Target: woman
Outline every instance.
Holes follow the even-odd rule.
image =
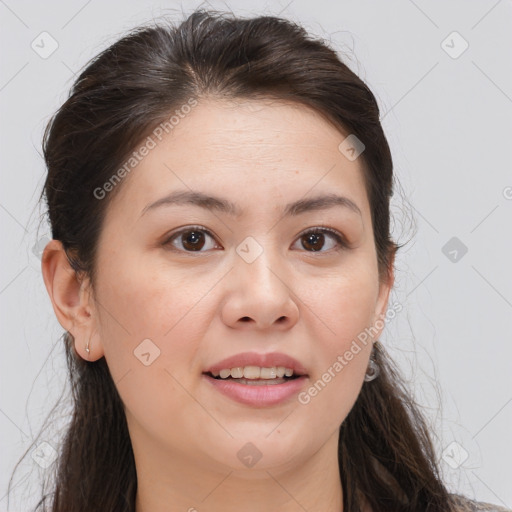
[[[37,509],[55,511],[235,511],[413,511],[500,510],[450,495],[441,480],[427,427],[378,341],[390,311],[399,311],[401,305],[389,303],[396,246],[389,235],[389,205],[393,183],[392,160],[373,93],[324,43],[312,39],[298,26],[277,18],[238,19],[198,10],[176,28],[161,26],[137,29],[97,56],[76,81],[69,97],[48,126],[43,146],[48,172],[44,190],[53,237],[42,258],[43,277],[56,314],[63,329],[74,399],[74,413],[60,452],[55,483]]]

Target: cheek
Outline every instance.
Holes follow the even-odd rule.
[[[136,260],[112,258],[104,259],[96,290],[99,306],[99,330],[109,368],[115,381],[119,380],[130,371],[130,380],[135,381],[141,370],[146,373],[139,385],[149,391],[150,381],[146,377],[157,371],[162,372],[166,369],[174,373],[189,369],[196,356],[199,344],[208,325],[205,309],[205,296],[215,283],[213,276],[201,278],[190,278],[190,271],[171,272],[161,266],[144,264]],[[163,388],[155,385],[155,389]]]
[[[99,293],[100,300],[108,307],[108,314],[103,314],[102,327],[120,335],[113,338],[129,339],[133,342],[147,338],[164,339],[171,337],[174,331],[181,328],[189,313],[196,309],[202,299],[214,283],[212,277],[205,276],[200,279],[191,275],[190,270],[171,270],[161,265],[144,263],[136,259],[132,261],[125,259],[116,266],[106,264],[103,268],[104,278],[100,280]]]
[[[213,277],[191,280],[190,273],[170,272],[154,266],[138,264],[129,265],[126,261],[119,265],[103,266],[103,278],[99,279],[98,296],[100,314],[101,336],[109,369],[126,411],[127,416],[131,418],[131,428],[140,428],[157,438],[180,439],[184,436],[181,423],[169,421],[177,415],[186,414],[192,417],[197,416],[197,403],[190,398],[189,391],[192,368],[198,357],[200,343],[209,324],[205,308],[208,304],[205,296],[215,283]],[[165,433],[161,428],[165,424]]]
[[[309,331],[309,338],[315,341],[313,356],[318,372],[313,375],[309,386],[298,400],[305,408],[305,412],[314,424],[315,417],[334,428],[343,421],[356,400],[362,385],[372,346],[370,333],[378,294],[378,276],[371,266],[352,267],[346,273],[342,272],[322,281],[322,285],[310,290],[307,303],[315,318],[314,329]]]
[[[303,298],[308,307],[305,311],[309,310],[316,319],[317,335],[322,332],[323,344],[330,352],[334,349],[342,350],[346,344],[351,342],[358,334],[370,326],[374,318],[379,289],[377,270],[368,261],[368,265],[362,259],[318,279],[307,279],[302,281],[302,286],[297,285],[297,295]]]

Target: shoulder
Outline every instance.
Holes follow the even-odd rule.
[[[451,495],[453,507],[453,512],[512,512],[510,509],[495,505],[487,503],[479,502],[471,500],[460,495]]]

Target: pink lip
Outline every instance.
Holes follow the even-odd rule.
[[[293,369],[295,375],[307,375],[306,369],[294,358],[285,354],[276,352],[264,354],[260,354],[253,352],[247,352],[238,354],[222,360],[216,363],[203,372],[206,373],[215,371],[218,372],[223,369],[228,369],[237,367],[254,366],[269,368],[280,366]]]
[[[299,393],[308,377],[304,375],[295,379],[290,380],[280,384],[255,386],[237,383],[232,380],[224,380],[216,379],[207,374],[203,374],[203,378],[214,386],[219,392],[240,403],[257,407],[264,407],[278,404]]]

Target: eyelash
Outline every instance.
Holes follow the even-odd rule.
[[[306,252],[316,254],[325,254],[344,249],[349,247],[349,246],[345,238],[337,231],[330,228],[320,226],[313,228],[309,228],[298,235],[297,240],[311,233],[316,234],[326,234],[332,237],[339,246],[325,251],[311,251],[303,250]],[[206,234],[214,240],[215,240],[215,236],[207,229],[201,226],[192,225],[173,233],[165,239],[162,245],[168,247],[177,252],[192,254],[204,253],[209,251],[189,251],[177,248],[172,245],[172,241],[185,233],[193,231],[198,231]]]

